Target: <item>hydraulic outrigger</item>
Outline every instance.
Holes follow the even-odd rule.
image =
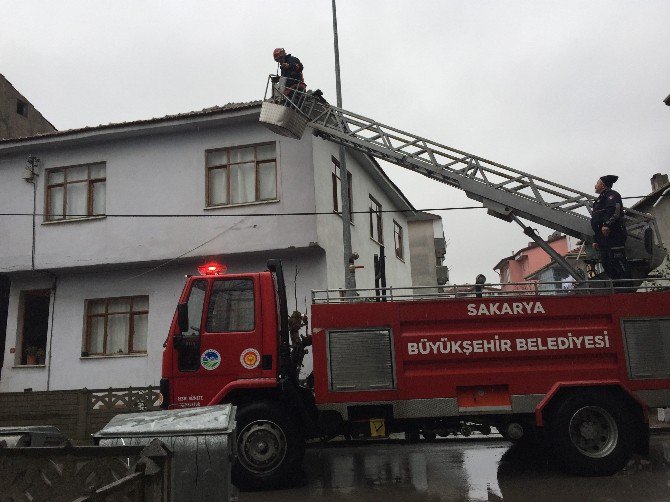
[[[392,127],[332,105],[323,99],[320,91],[294,92],[285,95],[282,78],[270,75],[259,121],[278,134],[299,139],[307,127],[311,127],[315,135],[369,155],[395,164],[464,191],[468,197],[482,203],[491,215],[507,221],[514,221],[571,276],[580,281],[586,279],[531,228],[521,218],[578,238],[589,245],[593,240],[590,218],[594,196],[450,147]],[[666,255],[654,217],[631,209],[625,209],[625,222],[629,237],[626,243],[626,255],[634,278],[643,278],[662,263]]]

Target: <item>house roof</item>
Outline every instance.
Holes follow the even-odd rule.
[[[173,121],[183,119],[197,118],[229,113],[233,111],[239,111],[252,109],[261,106],[262,101],[250,101],[252,102],[234,103],[229,103],[222,106],[216,106],[197,111],[174,114],[161,117],[116,123],[103,124],[96,126],[89,126],[80,128],[49,132],[25,137],[13,138],[0,140],[0,146],[25,142],[32,142],[56,137],[73,136],[81,135],[81,133],[89,133],[106,130],[126,128],[130,126],[141,126]]]
[[[638,201],[629,208],[639,211],[643,211],[657,202],[662,195],[664,191],[670,188],[670,183],[666,183],[648,195]]]

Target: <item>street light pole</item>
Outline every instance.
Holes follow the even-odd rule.
[[[341,192],[341,213],[343,228],[343,256],[345,287],[346,290],[352,290],[356,289],[355,269],[353,267],[353,255],[352,251],[350,219],[351,220],[348,172],[346,166],[346,151],[344,146],[339,145],[339,168]],[[336,82],[337,107],[342,109],[341,81],[340,74],[339,53],[337,23],[336,6],[336,1],[332,0],[333,31],[334,35],[335,68]]]

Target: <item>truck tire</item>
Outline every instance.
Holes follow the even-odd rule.
[[[236,417],[237,425],[237,460],[232,469],[233,482],[241,489],[267,489],[282,486],[291,482],[296,474],[300,472],[300,468],[304,454],[304,441],[295,420],[291,420],[287,412],[277,403],[269,401],[261,401],[240,406]]]
[[[560,465],[569,473],[587,476],[604,476],[613,474],[624,467],[634,451],[639,424],[639,420],[626,404],[612,395],[594,392],[570,395],[562,401],[549,421],[549,438],[552,449],[551,454]]]

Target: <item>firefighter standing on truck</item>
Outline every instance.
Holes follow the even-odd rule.
[[[627,236],[624,220],[623,204],[620,194],[612,189],[613,184],[618,180],[618,176],[606,175],[598,179],[595,186],[595,192],[600,194],[593,205],[593,210],[591,220],[591,225],[594,232],[594,242],[593,247],[599,251],[602,266],[611,280],[625,279],[629,277],[624,248]]]
[[[273,52],[273,59],[279,64],[281,76],[286,78],[286,86],[284,92],[285,95],[290,99],[296,90],[303,92],[306,88],[303,76],[303,71],[304,67],[298,58],[286,53],[284,48],[276,48]]]

